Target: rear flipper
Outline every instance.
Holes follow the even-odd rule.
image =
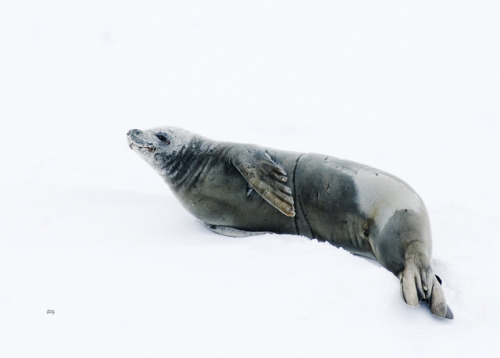
[[[405,270],[399,274],[401,282],[401,291],[403,299],[406,303],[412,306],[417,306],[421,300],[425,301],[429,306],[431,313],[439,317],[450,319],[454,317],[451,309],[447,306],[445,297],[441,285],[441,280],[433,274],[432,270],[429,264],[424,263],[422,259],[407,260]]]

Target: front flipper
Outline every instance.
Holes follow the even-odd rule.
[[[286,172],[276,163],[273,160],[266,150],[258,148],[246,147],[232,156],[232,163],[246,180],[252,189],[253,189],[269,203],[285,215],[291,217],[295,216],[294,202],[291,188],[285,184],[288,180]]]
[[[225,226],[213,225],[204,223],[205,226],[210,230],[218,234],[231,237],[244,237],[268,234],[269,232],[246,231],[227,226]]]

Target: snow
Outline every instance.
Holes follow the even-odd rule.
[[[496,357],[499,351],[498,259],[499,183],[500,79],[500,3],[496,1],[376,1],[117,1],[0,1],[0,172],[0,357],[328,357],[332,356],[413,357],[427,356]],[[425,307],[411,308],[401,301],[398,279],[376,264],[326,244],[295,236],[271,235],[234,239],[211,233],[182,208],[160,177],[128,148],[125,133],[131,129],[173,125],[219,140],[249,142],[281,149],[328,154],[378,167],[407,181],[421,195],[429,211],[434,237],[433,266],[444,282],[444,291],[456,320],[437,320]]]

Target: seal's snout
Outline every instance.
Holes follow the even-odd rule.
[[[146,133],[140,130],[136,129],[132,129],[127,132],[128,142],[130,148],[137,151],[142,154],[148,153],[152,153],[156,150],[155,146],[146,138],[149,136],[147,132]]]
[[[130,149],[133,149],[133,145],[135,144],[134,137],[140,134],[140,130],[136,129],[132,129],[127,132],[127,136],[129,144]]]

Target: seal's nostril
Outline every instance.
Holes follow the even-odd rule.
[[[127,134],[127,135],[131,135],[131,134],[135,135],[139,135],[141,132],[140,130],[136,129],[132,129],[128,131]]]

